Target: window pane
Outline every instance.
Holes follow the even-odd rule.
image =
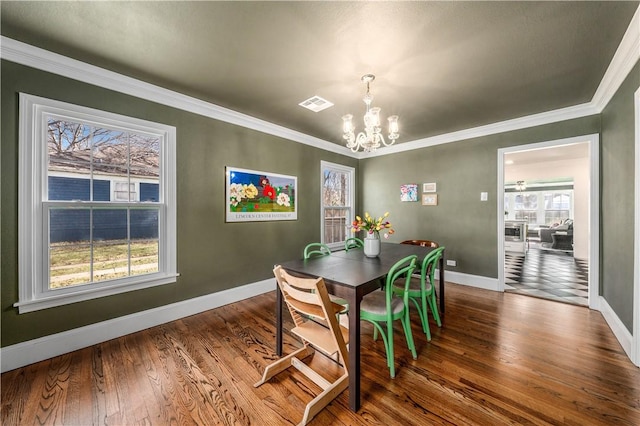
[[[537,210],[537,194],[519,194],[515,196],[515,203],[514,210]]]
[[[136,209],[130,211],[131,261],[131,275],[138,275],[155,272],[159,272],[159,243],[158,239],[159,231],[158,209]]]
[[[93,211],[93,281],[99,281],[127,276],[129,275],[129,254],[128,231],[128,213],[126,209],[97,209]]]
[[[349,179],[349,175],[346,173],[330,170],[325,170],[324,174],[323,195],[323,205],[328,206],[348,206],[349,200],[349,190],[348,185]]]
[[[74,285],[88,283],[91,279],[90,215],[90,209],[51,209],[49,213],[50,234],[49,239],[49,259],[50,271],[49,288],[53,289],[66,287]]]
[[[91,176],[91,132],[90,127],[48,116],[47,121],[48,127],[47,140],[48,162],[48,200],[63,200],[67,201],[74,200],[90,200],[90,191],[89,180]],[[68,177],[61,177],[62,173]],[[71,177],[67,175],[74,175],[77,177]]]
[[[159,183],[160,145],[160,140],[156,137],[149,137],[132,134],[130,138],[130,176],[132,180],[144,179],[146,182],[140,182],[139,187],[140,195],[136,194],[132,200],[150,202],[159,202]]]
[[[348,213],[348,209],[324,208],[325,215],[324,220],[324,240],[325,244],[328,244],[345,241],[347,232]]]

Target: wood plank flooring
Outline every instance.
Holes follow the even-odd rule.
[[[599,313],[582,307],[513,294],[504,294],[447,283],[446,317],[441,330],[432,323],[433,341],[428,342],[420,330],[418,314],[412,311],[413,330],[419,357],[413,361],[398,324],[395,335],[397,377],[390,380],[382,341],[372,341],[372,326],[362,323],[362,408],[357,414],[348,410],[347,390],[315,418],[311,425],[501,425],[505,424],[564,425],[640,425],[640,370],[630,362]],[[306,404],[320,389],[292,368],[257,389],[252,387],[274,357],[275,327],[275,292],[262,295],[2,374],[1,381],[1,425],[61,424],[66,425],[275,425],[298,424]],[[328,378],[340,372],[327,359],[317,354],[312,362],[323,366]],[[285,354],[300,346],[296,339],[285,333]]]

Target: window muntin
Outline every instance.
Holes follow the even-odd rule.
[[[19,262],[21,271],[19,308],[21,313],[175,281],[175,128],[167,126],[28,95],[21,94],[20,133],[21,221],[19,228],[21,247]]]
[[[330,247],[339,247],[343,246],[344,242],[350,235],[349,227],[353,219],[354,189],[354,178],[355,172],[353,168],[330,163],[326,162],[322,162],[321,167],[322,191],[321,190],[322,220],[321,230],[322,234],[322,242],[326,244]]]

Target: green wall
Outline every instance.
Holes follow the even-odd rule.
[[[395,228],[394,240],[399,241],[406,239],[427,239],[436,241],[446,247],[446,258],[456,260],[458,266],[446,268],[454,271],[473,275],[498,278],[497,225],[497,150],[501,148],[597,133],[600,128],[600,118],[596,115],[583,118],[445,144],[384,156],[361,160],[358,179],[361,183],[360,205],[371,212],[390,211],[392,222]],[[399,185],[407,183],[417,183],[421,194],[421,184],[427,182],[437,182],[438,206],[423,206],[419,203],[400,202]],[[488,202],[480,201],[480,192],[488,192]]]
[[[602,295],[630,332],[633,330],[634,223],[634,158],[635,152],[634,143],[634,94],[640,85],[640,64],[637,63],[602,113],[601,154],[601,265],[600,274]]]
[[[637,64],[603,114],[379,157],[357,160],[280,138],[161,105],[8,62],[2,60],[1,119],[0,243],[1,347],[269,278],[272,265],[279,261],[297,257],[305,243],[319,240],[320,161],[324,160],[356,167],[358,171],[358,211],[379,215],[387,211],[397,232],[390,241],[419,238],[436,240],[447,247],[447,258],[458,260],[458,266],[449,269],[473,275],[497,278],[497,150],[501,148],[601,132],[601,293],[628,329],[632,329],[633,295],[633,166],[634,144],[633,93],[639,87],[640,71]],[[167,124],[177,127],[178,270],[181,275],[177,283],[20,315],[12,305],[17,301],[18,93],[23,92]],[[288,222],[224,223],[224,169],[226,165],[298,176],[299,220]],[[438,206],[432,207],[400,202],[399,187],[402,183],[437,182]],[[480,192],[489,192],[489,201],[480,202]]]
[[[320,161],[325,160],[357,168],[357,160],[284,139],[104,89],[2,60],[1,111],[1,241],[1,346],[5,346],[121,316],[270,278],[273,263],[299,257],[305,244],[320,240]],[[177,257],[179,276],[176,283],[19,315],[13,305],[18,299],[17,265],[18,183],[18,92],[27,93],[175,126],[177,130]],[[298,176],[299,212],[297,221],[239,223],[224,223],[225,195],[224,177],[225,165]]]

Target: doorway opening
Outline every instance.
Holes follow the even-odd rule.
[[[598,169],[599,138],[598,134],[512,147],[498,150],[498,291],[508,291],[596,308],[598,289],[599,212]]]

